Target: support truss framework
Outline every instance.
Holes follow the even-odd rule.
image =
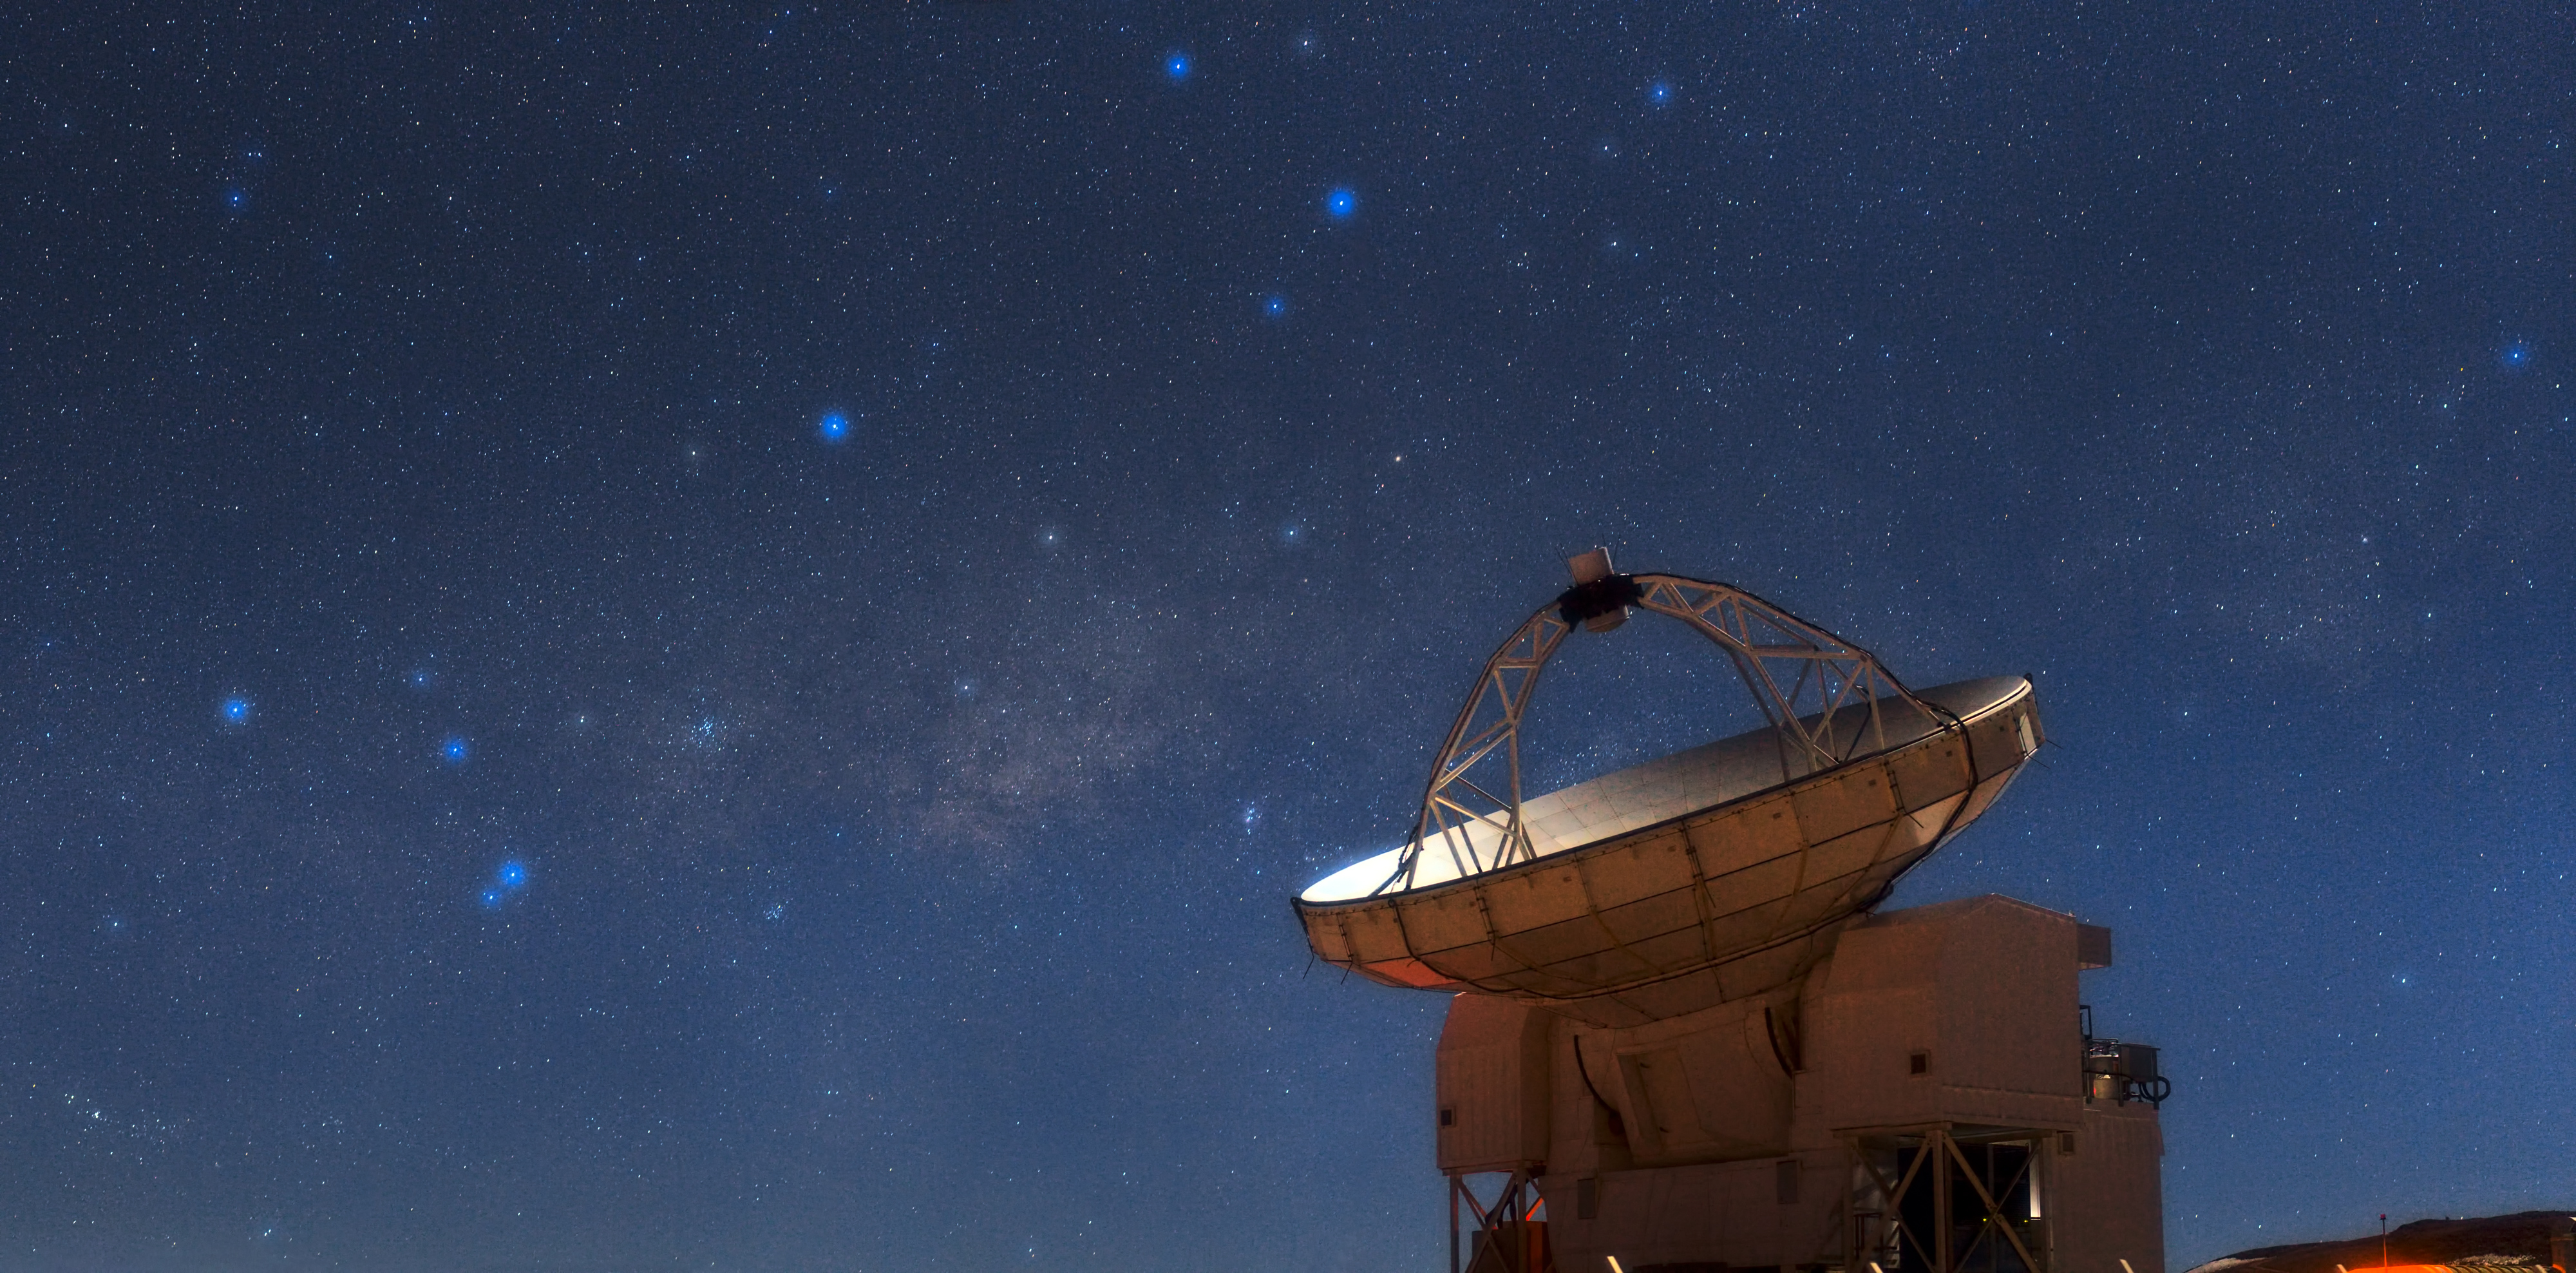
[[[1543,1244],[1531,1240],[1531,1223],[1539,1209],[1541,1200],[1535,1173],[1526,1169],[1512,1172],[1491,1204],[1480,1202],[1463,1172],[1449,1175],[1450,1273],[1540,1273],[1549,1264]],[[1471,1239],[1462,1252],[1462,1220],[1472,1219],[1472,1228],[1463,1230]],[[1463,1253],[1468,1261],[1464,1270],[1459,1263]],[[1467,1215],[1460,1214],[1463,1201]]]
[[[2052,1273],[2053,1241],[2037,1201],[2055,1190],[2041,1187],[2059,1131],[2033,1128],[1976,1128],[1935,1126],[1846,1134],[1854,1189],[1850,1202],[1846,1269],[1877,1268],[1892,1273]]]
[[[1778,741],[1783,782],[1839,765],[1886,747],[1881,699],[1897,697],[1939,719],[1950,715],[1911,693],[1867,651],[1738,588],[1666,574],[1621,575],[1576,588],[1534,614],[1490,657],[1438,754],[1417,819],[1393,874],[1377,893],[1413,888],[1422,854],[1444,853],[1460,878],[1533,860],[1537,855],[1522,817],[1520,726],[1542,669],[1584,614],[1585,603],[1608,595],[1611,611],[1633,606],[1681,620],[1725,653]]]

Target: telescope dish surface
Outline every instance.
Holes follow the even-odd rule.
[[[1413,833],[1404,844],[1325,876],[1294,901],[1318,957],[1387,985],[1477,992],[1524,1000],[1602,1027],[1638,1026],[1791,985],[1890,892],[1896,879],[1985,811],[2043,741],[2029,680],[1991,677],[1910,692],[1864,652],[1737,589],[1664,575],[1612,576],[1581,584],[1535,616],[1495,655],[1444,747]],[[1519,712],[1546,658],[1575,625],[1604,632],[1634,606],[1691,621],[1733,660],[1772,724],[1522,801],[1517,798]]]

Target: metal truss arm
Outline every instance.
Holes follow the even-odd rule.
[[[1678,619],[1709,640],[1727,657],[1780,744],[1783,782],[1839,765],[1887,746],[1882,701],[1900,699],[1938,720],[1951,714],[1913,694],[1864,649],[1737,587],[1665,574],[1608,575],[1578,584],[1532,615],[1490,657],[1442,746],[1395,872],[1375,892],[1381,894],[1416,887],[1423,853],[1442,853],[1460,878],[1535,860],[1537,854],[1522,816],[1520,730],[1544,665],[1578,624],[1598,632],[1617,627],[1632,607]]]

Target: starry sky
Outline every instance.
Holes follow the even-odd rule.
[[[1442,999],[1347,981],[1310,963],[1286,896],[1398,835],[1478,663],[1598,543],[1624,566],[1734,581],[1869,646],[1913,684],[2028,671],[2058,745],[1986,820],[1905,882],[1901,903],[1998,890],[2115,927],[2120,964],[2085,981],[2101,1030],[2165,1047],[2168,1234],[2175,1269],[2244,1246],[2368,1230],[2375,1218],[2569,1205],[2576,983],[2568,673],[2576,647],[2574,45],[2563,4],[1096,4],[952,0],[829,7],[59,6],[18,15],[0,59],[0,1269],[1418,1269],[1446,1255],[1428,1095]],[[1749,706],[1679,625],[1645,622],[1568,647],[1533,709],[1534,783],[1565,782],[1741,728]]]

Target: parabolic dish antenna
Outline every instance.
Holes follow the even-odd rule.
[[[1576,585],[1533,615],[1492,655],[1439,752],[1416,822],[1402,845],[1325,876],[1293,904],[1320,959],[1393,986],[1477,992],[1529,1001],[1601,1027],[1635,1027],[1794,984],[1915,865],[1984,812],[2043,741],[2030,682],[2022,677],[1983,678],[1912,692],[1866,651],[1735,587],[1664,574],[1616,574],[1600,550],[1575,559]],[[1541,670],[1575,626],[1606,633],[1638,608],[1678,619],[1708,638],[1732,663],[1767,722],[1764,727],[1522,800],[1518,732]]]

